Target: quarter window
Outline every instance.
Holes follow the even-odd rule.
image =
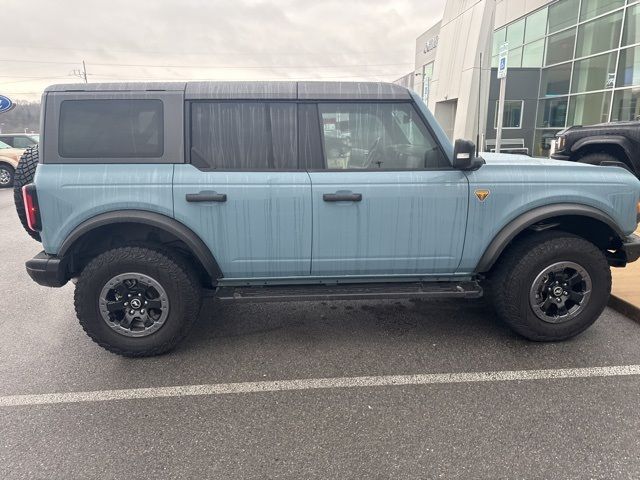
[[[414,169],[437,169],[450,167],[439,146],[411,105],[384,103],[371,104],[361,103],[350,103],[346,104],[320,104],[319,107],[327,169],[386,169],[391,170]]]
[[[59,142],[59,156],[69,158],[140,158],[161,157],[164,151],[163,132],[163,105],[161,100],[66,100],[61,103],[60,112]]]
[[[196,102],[191,105],[191,162],[207,168],[218,169],[248,170],[257,169],[298,169],[298,161],[296,105],[291,103],[244,102]]]

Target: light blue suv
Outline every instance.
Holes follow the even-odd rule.
[[[637,226],[640,182],[625,169],[486,153],[479,159],[471,142],[457,141],[454,148],[423,103],[413,92],[394,84],[302,82],[190,82],[178,83],[60,85],[49,87],[43,95],[42,134],[39,151],[31,149],[23,158],[16,174],[18,212],[33,237],[42,240],[44,251],[26,263],[28,273],[38,284],[57,287],[76,280],[75,307],[80,323],[92,339],[112,352],[129,356],[153,355],[169,350],[183,338],[198,315],[204,291],[211,290],[220,301],[270,301],[393,298],[476,298],[487,292],[502,319],[522,335],[533,340],[563,340],[584,331],[598,318],[607,302],[611,285],[610,266],[622,267],[640,257],[640,240],[633,233]]]

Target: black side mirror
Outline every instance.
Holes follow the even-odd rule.
[[[476,156],[476,146],[472,141],[459,139],[455,141],[454,150],[453,167],[460,170],[474,170],[480,168],[484,163],[484,161]]]

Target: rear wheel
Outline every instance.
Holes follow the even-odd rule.
[[[12,186],[14,181],[14,170],[11,166],[4,164],[0,164],[0,188],[8,188]]]
[[[98,344],[111,352],[125,356],[149,356],[164,353],[175,347],[186,335],[197,318],[200,309],[201,297],[200,285],[190,266],[170,253],[152,248],[138,247],[124,247],[108,251],[93,259],[84,269],[76,285],[75,302],[77,316],[86,333]]]
[[[542,341],[564,340],[582,332],[595,322],[606,306],[611,288],[611,276],[609,266],[604,255],[596,246],[584,239],[567,233],[551,231],[534,235],[518,242],[505,251],[490,277],[491,299],[500,317],[519,334],[531,340]]]

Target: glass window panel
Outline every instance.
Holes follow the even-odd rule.
[[[623,36],[623,45],[629,45],[634,44],[639,42],[640,38],[640,4],[634,6],[627,9]]]
[[[568,94],[571,77],[571,63],[564,64],[548,68],[542,70],[540,89],[540,97],[549,97]]]
[[[430,169],[449,168],[450,164],[443,155],[437,143],[413,108],[410,104],[368,103],[323,103],[319,104],[327,169],[351,169],[374,168],[399,170],[404,169]]]
[[[617,79],[617,86],[628,86],[640,84],[640,47],[633,47],[621,51],[620,54]]]
[[[640,88],[634,88],[630,89],[620,90],[614,93],[613,105],[611,121],[631,121],[640,120]]]
[[[66,100],[61,103],[59,137],[59,155],[68,158],[137,158],[162,157],[164,150],[164,136],[163,103],[159,100],[114,100]]]
[[[619,47],[620,35],[623,13],[620,11],[609,15],[605,16],[579,26],[576,50],[576,57],[583,57]]]
[[[625,4],[625,0],[582,0],[580,15],[580,21],[588,20],[617,8],[621,7]]]
[[[495,31],[493,37],[493,55],[497,55],[499,52],[499,46],[506,41],[506,27],[505,29],[504,27],[500,29]]]
[[[560,130],[536,130],[535,135],[534,142],[533,155],[537,157],[549,157],[551,145],[551,141],[555,139],[556,135]]]
[[[525,43],[528,43],[539,38],[544,37],[546,32],[547,18],[547,9],[545,8],[526,17]]]
[[[577,20],[579,5],[579,0],[562,0],[549,7],[548,22],[548,32],[553,33],[576,24]]]
[[[573,58],[575,38],[575,29],[570,29],[548,37],[547,39],[546,56],[545,64],[549,65],[569,60]]]
[[[542,100],[540,102],[538,110],[538,119],[537,126],[545,128],[564,127],[566,118],[568,99],[566,96],[561,98],[557,98]]]
[[[575,96],[571,97],[567,119],[567,126],[578,125],[592,125],[607,122],[608,118],[611,99],[611,91],[607,92],[601,92]]]
[[[194,102],[191,108],[191,153],[212,168],[245,170],[260,169],[297,168],[297,132],[296,105],[287,103],[231,102]],[[239,124],[246,128],[236,128]]]
[[[517,129],[521,128],[521,122],[523,110],[523,100],[505,100],[503,116],[503,128]],[[499,102],[496,100],[495,105],[494,128],[497,129],[498,123],[498,114]]]
[[[525,21],[522,19],[512,24],[507,27],[507,31],[506,40],[509,44],[510,48],[523,44],[524,40]]]
[[[606,54],[574,62],[574,66],[571,90],[572,93],[599,90],[614,87],[616,56],[616,52]]]
[[[519,48],[509,50],[507,62],[508,68],[520,68],[522,61],[522,51],[523,51],[522,47],[517,47]]]
[[[537,41],[524,46],[523,48],[522,61],[522,67],[541,67],[543,63],[544,47],[544,38]]]
[[[492,58],[491,67],[493,68],[497,68],[498,66],[498,56],[493,56]]]

